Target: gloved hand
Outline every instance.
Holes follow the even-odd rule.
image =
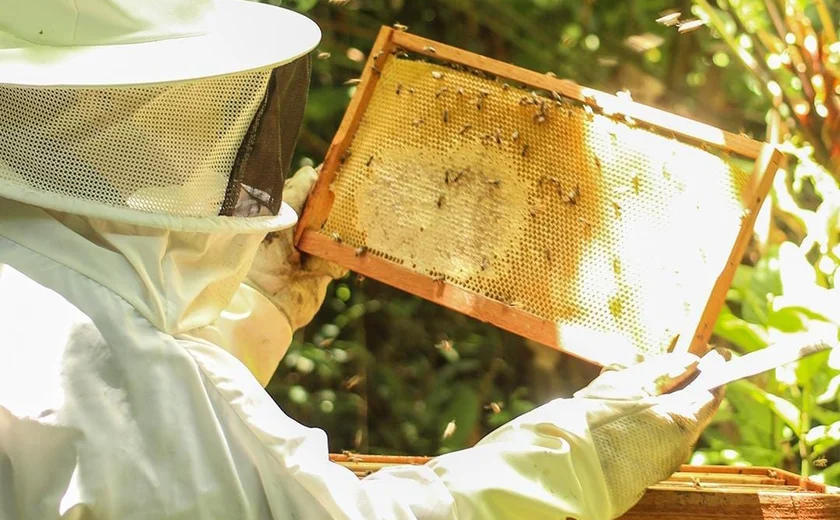
[[[585,409],[588,426],[608,488],[613,511],[620,516],[638,502],[647,487],[668,478],[687,460],[693,446],[714,415],[724,395],[723,387],[710,392],[694,383],[679,391],[666,395],[657,395],[661,381],[678,375],[699,359],[690,354],[665,354],[623,370],[606,370],[587,387],[575,394],[573,400],[578,400]],[[702,370],[715,370],[714,365],[725,362],[726,354],[719,351],[712,351],[699,360]]]
[[[305,325],[312,319],[324,300],[327,287],[331,280],[340,278],[346,274],[347,270],[337,265],[319,258],[301,254],[294,246],[293,239],[294,229],[289,229],[269,234],[261,244],[250,270],[245,283],[269,298],[279,310],[285,314],[293,331]],[[299,215],[312,188],[317,180],[318,174],[312,167],[303,167],[284,184],[283,200],[293,208]]]

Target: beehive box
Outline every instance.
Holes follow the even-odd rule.
[[[778,151],[762,143],[560,79],[519,68],[386,27],[380,33],[346,116],[327,154],[319,180],[302,215],[296,238],[299,249],[332,260],[360,273],[526,337],[599,364],[628,363],[669,349],[703,351],[732,278],[750,237],[756,214],[768,191],[779,157]]]
[[[823,485],[782,470],[760,467],[692,466],[686,465],[668,479],[649,488],[643,498],[620,519],[625,520],[837,520],[840,516],[840,495],[827,494]],[[353,454],[336,454],[331,457],[333,461],[350,469],[361,478],[384,467],[399,464],[423,464],[430,459],[423,457],[366,456]]]

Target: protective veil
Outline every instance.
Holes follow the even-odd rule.
[[[301,258],[291,245],[291,228],[317,174],[309,167],[286,180],[291,151],[300,125],[309,71],[308,59],[295,55],[241,72],[167,84],[72,88],[53,85],[38,76],[38,87],[0,84],[0,519],[459,519],[544,518],[611,519],[627,511],[647,487],[678,469],[721,398],[691,386],[673,395],[653,397],[645,385],[660,375],[687,366],[692,357],[670,356],[644,364],[645,374],[623,379],[610,372],[573,398],[553,401],[498,429],[473,448],[440,457],[423,466],[389,468],[359,481],[349,470],[329,462],[326,436],[285,416],[263,389],[289,345],[293,331],[310,320],[322,301],[328,282],[343,271],[317,260]],[[137,13],[152,5],[207,6],[218,3],[233,12],[238,1],[134,1]],[[1,13],[0,50],[12,39]],[[278,8],[262,6],[243,10],[264,15]],[[118,12],[129,13],[131,1],[122,0]],[[25,80],[28,68],[8,68]],[[118,72],[130,79],[137,66]],[[105,48],[89,50],[101,58]]]

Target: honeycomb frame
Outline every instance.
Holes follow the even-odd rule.
[[[628,363],[669,350],[703,352],[781,156],[775,147],[566,81],[520,68],[404,32],[382,28],[349,108],[328,152],[319,179],[305,207],[295,236],[298,249],[525,337],[598,364]],[[681,163],[705,170],[703,178],[682,173]],[[649,247],[663,254],[674,249],[673,258],[648,259]],[[690,241],[673,248],[678,233],[691,234]],[[658,265],[657,275],[646,274],[647,264]],[[563,166],[561,174],[553,175],[556,162]],[[621,276],[621,284],[603,282]]]

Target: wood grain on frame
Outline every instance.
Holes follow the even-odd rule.
[[[334,180],[345,152],[350,145],[370,99],[374,92],[383,64],[388,58],[393,47],[392,38],[394,31],[388,28],[383,28],[378,35],[361,77],[360,82],[341,123],[326,154],[318,179],[307,201],[295,231],[295,244],[299,242],[306,229],[320,229],[329,215],[334,197],[330,190],[330,186]]]

